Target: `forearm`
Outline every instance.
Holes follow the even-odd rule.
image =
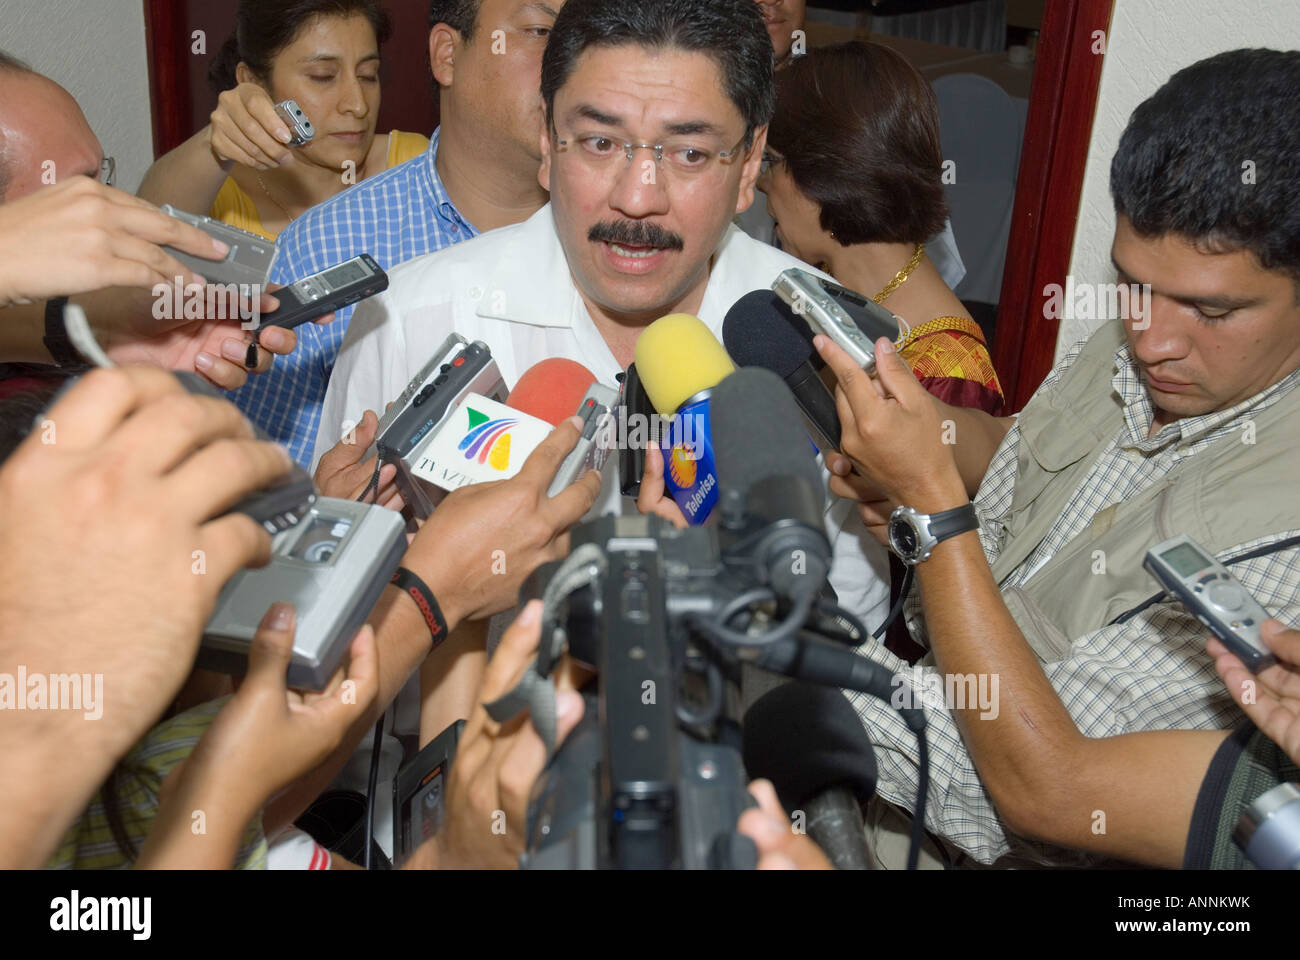
[[[261,799],[243,796],[238,777],[221,778],[219,771],[206,769],[199,758],[192,754],[186,765],[195,764],[191,769],[180,768],[171,775],[182,777],[176,793],[163,800],[135,865],[138,869],[229,869],[233,867],[248,825],[260,813]]]
[[[992,711],[975,704],[949,705],[983,783],[1003,819],[1015,833],[1095,853],[1169,867],[1180,866],[1197,791],[1215,750],[1226,734],[1220,731],[1158,731],[1091,740],[1079,731],[1002,600],[975,533],[968,533],[939,545],[918,570],[929,636],[941,675],[987,677],[987,688],[997,691]]]
[[[206,215],[213,203],[233,164],[222,164],[213,153],[211,147],[211,126],[205,126],[202,130],[155,162],[146,174],[136,195],[157,205],[169,204],[188,212]]]
[[[978,409],[952,406],[932,397],[932,401],[938,409],[942,421],[951,421],[954,458],[968,496],[973,499],[977,493],[994,455],[1014,423],[1014,418],[996,418]]]
[[[421,706],[419,743],[422,748],[456,721],[470,716],[487,662],[486,643],[489,620],[465,622],[449,634],[447,641],[429,655],[420,666]]]
[[[95,728],[103,725],[87,722],[80,714],[54,711],[6,712],[0,730],[0,782],[5,800],[0,805],[0,869],[37,868],[44,864],[71,825],[83,812],[126,748],[103,742]],[[78,757],[77,763],[68,763],[68,757]]]

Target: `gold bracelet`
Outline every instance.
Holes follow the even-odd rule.
[[[918,243],[912,256],[904,268],[876,295],[872,298],[875,303],[882,304],[901,284],[905,282],[924,256],[925,248],[924,243]]]

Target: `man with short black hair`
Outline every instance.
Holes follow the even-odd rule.
[[[1161,541],[1186,533],[1219,558],[1273,616],[1294,626],[1300,618],[1300,510],[1293,492],[1300,469],[1300,204],[1300,51],[1236,50],[1181,69],[1133,113],[1111,165],[1111,187],[1118,220],[1111,253],[1121,282],[1146,287],[1142,303],[1071,350],[1013,422],[934,402],[882,341],[878,392],[840,350],[818,343],[841,380],[845,451],[868,480],[849,477],[843,460],[831,489],[860,501],[862,516],[914,564],[924,618],[911,625],[932,650],[923,672],[899,688],[899,699],[955,689],[952,679],[995,681],[993,703],[952,702],[928,711],[933,795],[925,825],[958,852],[988,864],[1012,853],[1039,862],[1063,862],[1066,846],[1104,857],[1172,866],[1221,862],[1229,834],[1196,796],[1208,769],[1231,770],[1243,747],[1225,733],[1243,718],[1205,653],[1204,629],[1184,606],[1163,595],[1142,566],[1146,552]],[[855,697],[877,754],[880,776],[872,832],[881,862],[899,862],[907,828],[890,804],[911,810],[918,776],[912,735],[887,705]],[[1261,749],[1245,755],[1283,779],[1288,772],[1278,751]],[[957,518],[944,534],[932,528],[939,514]],[[906,675],[906,665],[875,654]],[[888,456],[906,443],[909,457]]]

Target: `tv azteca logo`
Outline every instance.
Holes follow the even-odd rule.
[[[467,406],[469,431],[456,448],[465,454],[465,459],[488,465],[493,469],[504,472],[509,468],[511,444],[510,430],[520,422],[516,419],[504,419],[492,420],[485,414]]]

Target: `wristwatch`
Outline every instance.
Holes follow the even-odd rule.
[[[923,514],[912,508],[900,506],[892,512],[888,526],[888,533],[891,549],[907,565],[914,566],[928,559],[935,547],[942,541],[979,528],[978,517],[973,503],[968,503],[964,506],[934,514]]]

